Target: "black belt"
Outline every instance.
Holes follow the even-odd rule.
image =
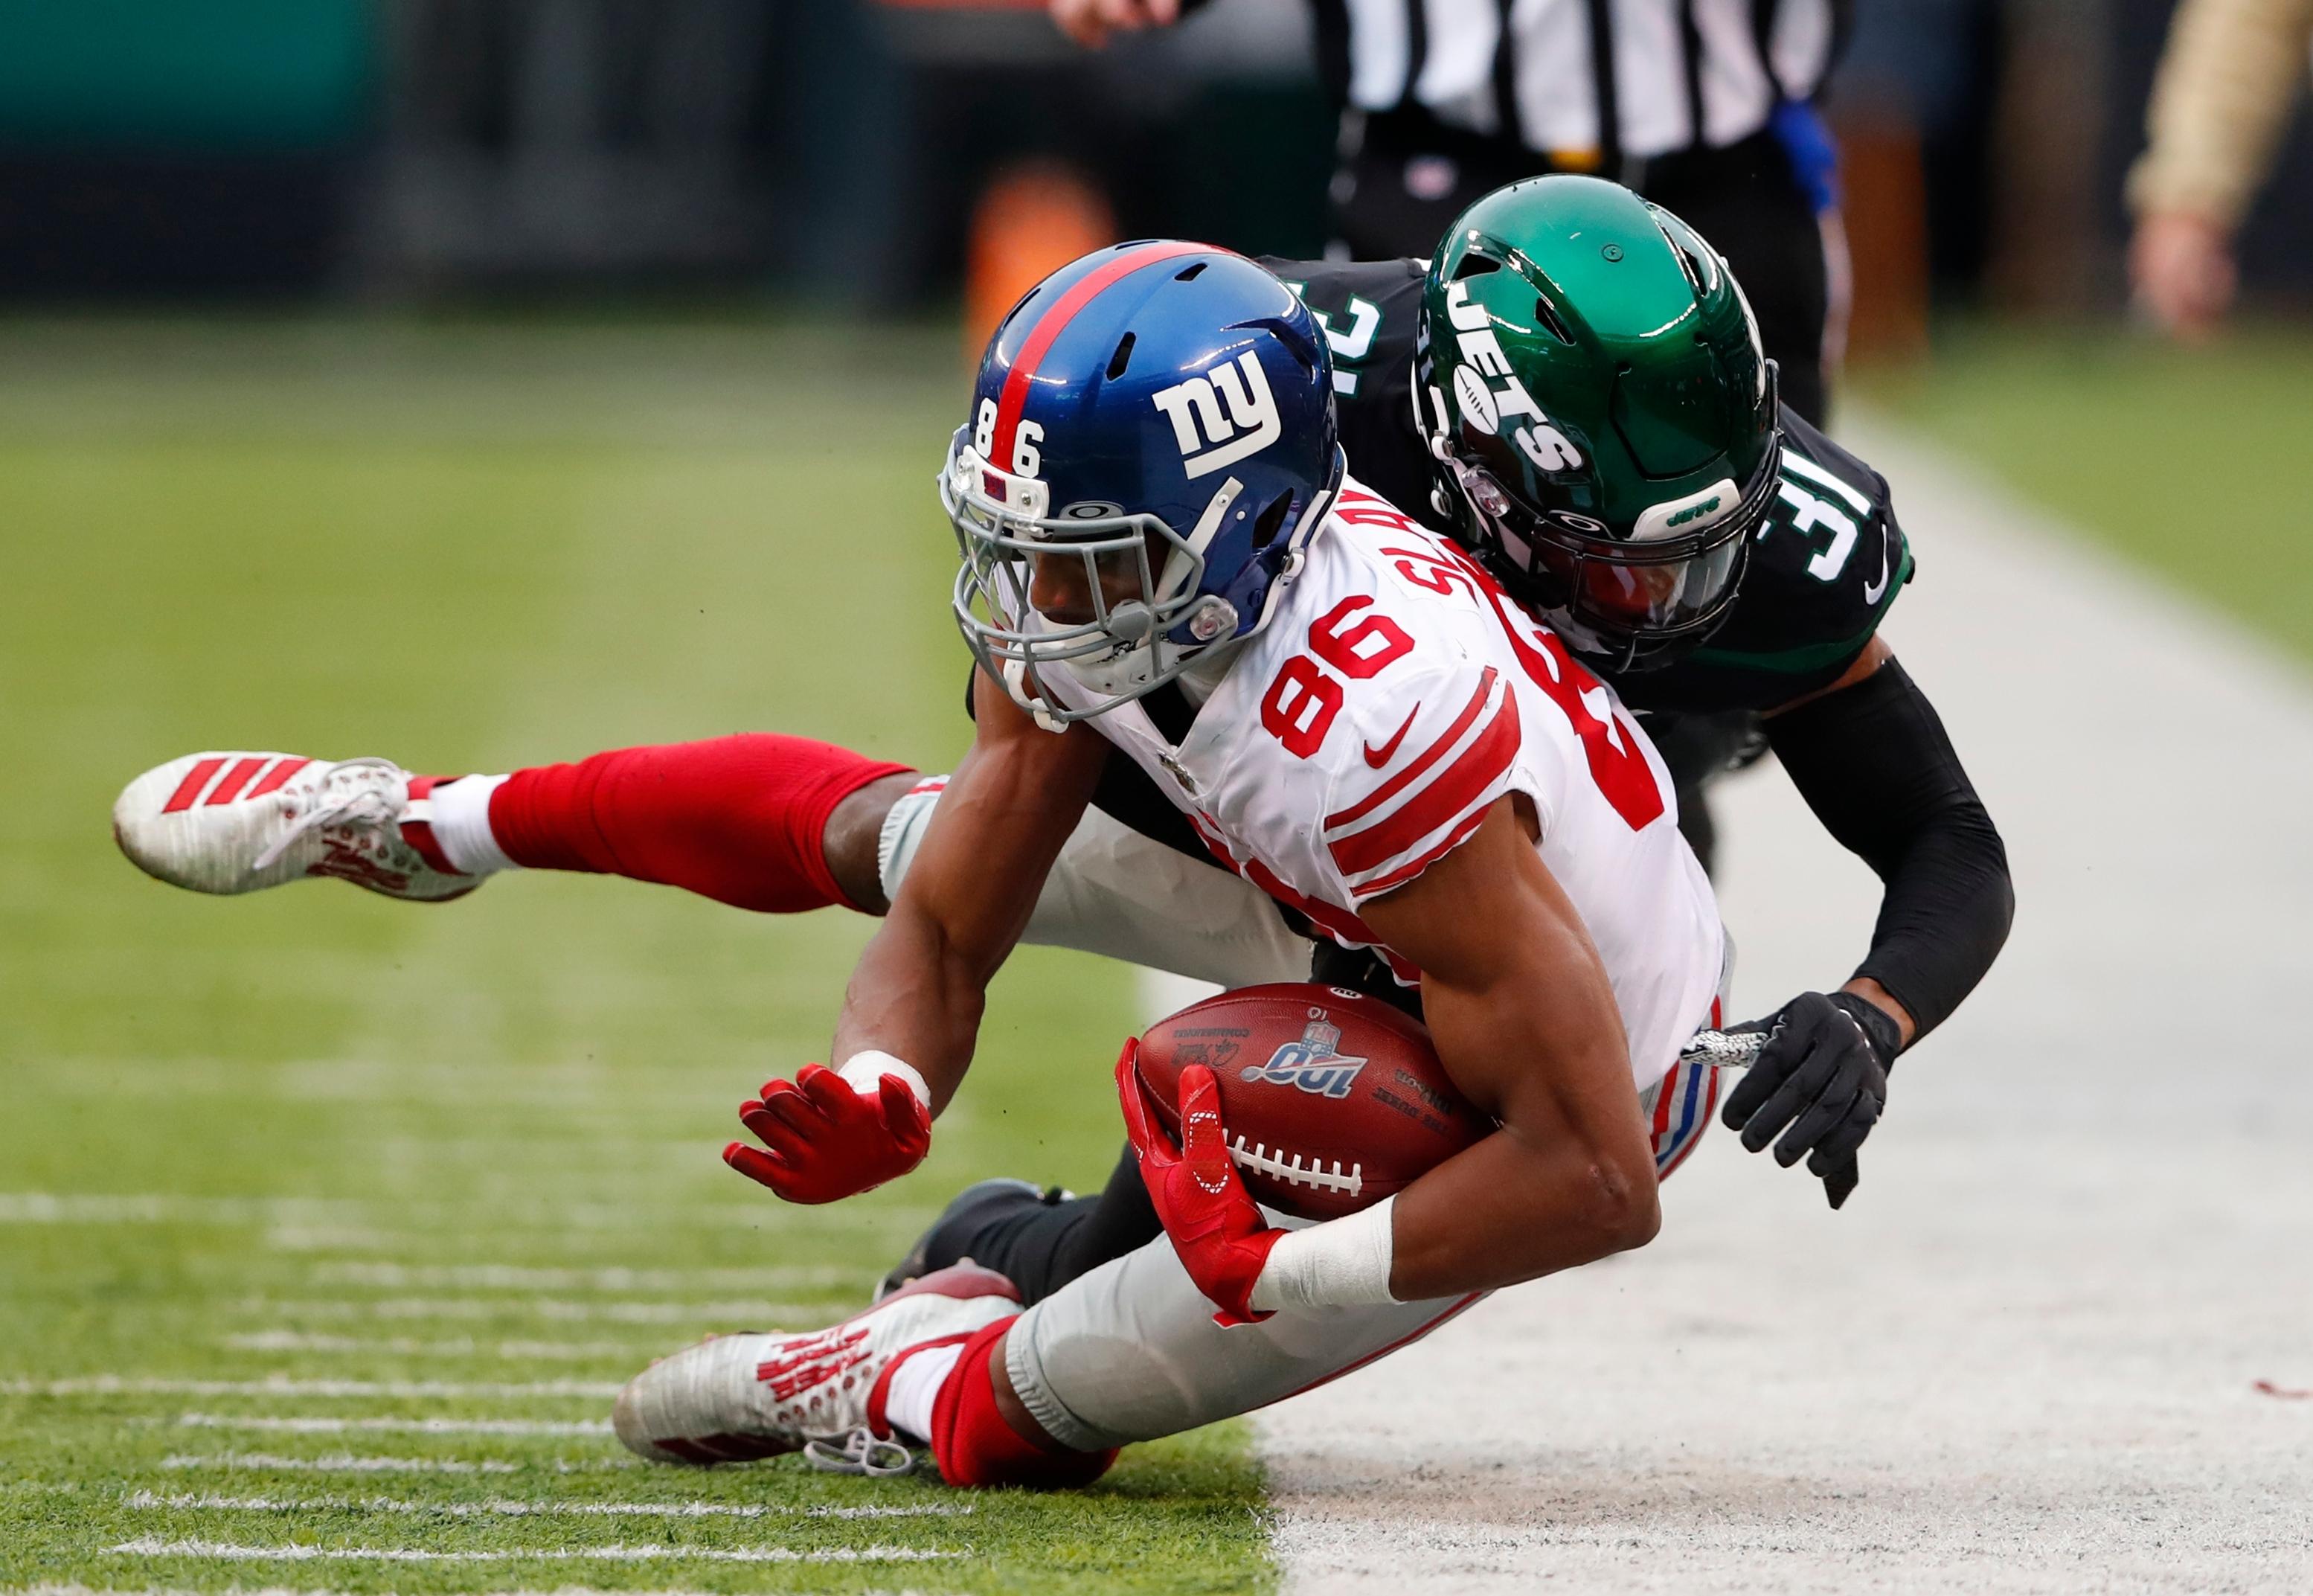
[[[1364,114],[1359,156],[1394,161],[1438,155],[1454,160],[1466,175],[1495,187],[1528,177],[1566,172],[1608,176],[1641,193],[1653,185],[1717,181],[1746,176],[1762,170],[1788,169],[1788,156],[1773,133],[1766,128],[1723,146],[1695,146],[1648,157],[1623,157],[1613,171],[1603,170],[1599,163],[1554,159],[1545,152],[1525,149],[1500,138],[1447,125],[1420,107]]]

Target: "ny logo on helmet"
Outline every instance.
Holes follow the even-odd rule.
[[[1153,403],[1169,420],[1184,460],[1185,474],[1191,481],[1238,462],[1276,442],[1283,433],[1279,411],[1256,352],[1248,349],[1234,362],[1216,366],[1209,375],[1194,377],[1153,394]]]

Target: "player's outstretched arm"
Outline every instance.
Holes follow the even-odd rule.
[[[2004,847],[1930,701],[1897,663],[1885,642],[1876,639],[1832,687],[1769,716],[1768,738],[1793,782],[1828,831],[1878,873],[1886,888],[1870,949],[1851,977],[1835,992],[1803,992],[1772,1014],[1742,1027],[1770,1034],[1757,1063],[1727,1099],[1722,1117],[1753,1151],[1774,1142],[1776,1157],[1787,1168],[1805,1157],[1836,1208],[1859,1181],[1857,1151],[1886,1105],[1889,1071],[1899,1052],[1945,1019],[1987,972],[2007,938],[2015,903]]]
[[[1500,1130],[1417,1179],[1395,1198],[1390,1294],[1405,1301],[1515,1283],[1646,1244],[1659,1226],[1653,1154],[1632,1082],[1627,1040],[1608,977],[1579,914],[1540,858],[1516,797],[1502,798],[1473,838],[1401,889],[1366,903],[1360,913],[1387,945],[1422,968],[1424,1013],[1443,1065],[1465,1097],[1500,1121]]]
[[[988,983],[1025,930],[1051,863],[1083,813],[1104,762],[1107,742],[1081,726],[1057,736],[1042,729],[981,675],[974,683],[975,743],[953,775],[892,908],[854,968],[831,1048],[839,1071],[806,1066],[793,1081],[774,1080],[741,1109],[742,1121],[765,1148],[733,1143],[724,1155],[732,1167],[795,1202],[826,1202],[864,1191],[913,1168],[928,1147],[930,1116],[946,1107],[970,1063]]]

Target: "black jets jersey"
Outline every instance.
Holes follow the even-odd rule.
[[[1699,648],[1666,667],[1620,674],[1594,665],[1631,709],[1652,715],[1771,710],[1834,682],[1862,651],[1913,569],[1911,553],[1893,514],[1886,483],[1876,472],[1787,409],[1782,417],[1784,452],[1777,504],[1755,537],[1747,570],[1728,616]],[[1443,533],[1453,529],[1429,501],[1435,481],[1412,408],[1413,358],[1426,260],[1341,263],[1265,259],[1260,263],[1295,287],[1325,329],[1334,360],[1337,411],[1350,472],[1404,512]]]

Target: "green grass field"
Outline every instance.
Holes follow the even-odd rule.
[[[785,1208],[720,1166],[736,1101],[822,1050],[865,920],[752,917],[659,888],[573,877],[515,877],[444,907],[398,904],[327,881],[240,900],[201,899],[145,880],[114,853],[105,817],[119,784],[159,759],[207,745],[391,755],[423,770],[504,769],[624,744],[777,727],[938,768],[960,749],[962,652],[944,613],[952,552],[929,481],[963,393],[952,335],[736,329],[374,328],[256,322],[0,329],[0,752],[11,778],[0,837],[0,1587],[920,1591],[1236,1592],[1271,1583],[1259,1479],[1241,1426],[1136,1450],[1098,1491],[1055,1498],[827,1477],[795,1463],[677,1472],[629,1459],[606,1433],[609,1394],[642,1362],[711,1328],[810,1327],[849,1311],[936,1204],[963,1180],[997,1171],[1095,1183],[1118,1142],[1105,1064],[1133,1017],[1128,972],[1079,957],[1024,955],[997,993],[977,1076],[918,1176],[831,1211]]]
[[[2304,657],[2313,659],[2313,328],[2302,323],[2245,324],[2207,349],[2178,349],[2117,327],[2053,331],[1983,323],[1953,329],[1930,363],[1904,373],[1860,374],[1858,394],[1985,466],[2022,495]]]

